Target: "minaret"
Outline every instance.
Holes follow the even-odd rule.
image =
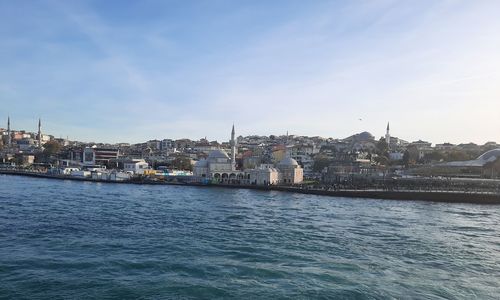
[[[386,132],[385,139],[388,145],[390,146],[390,138],[391,140],[390,132],[390,128],[389,123],[388,121]]]
[[[8,138],[8,146],[10,149],[11,145],[11,137],[10,122],[10,116],[8,116],[7,128]]]
[[[232,127],[230,146],[231,146],[231,164],[234,171],[236,168],[236,163],[235,159],[236,153],[236,145],[235,134],[234,123]]]
[[[41,147],[42,147],[42,137],[41,124],[41,120],[39,117],[38,128],[38,146]]]

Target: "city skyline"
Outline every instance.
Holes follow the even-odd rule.
[[[373,135],[374,139],[378,140],[383,138],[387,140],[395,137],[402,140],[410,143],[413,142],[424,141],[429,142],[434,145],[439,144],[460,144],[475,143],[473,142],[460,141],[455,143],[448,141],[437,142],[420,138],[413,140],[408,140],[401,136],[395,136],[389,129],[389,123],[388,121],[384,134],[379,136],[370,131],[367,130],[359,132],[353,132],[348,136],[339,137],[335,136],[307,135],[294,134],[287,131],[284,133],[272,133],[258,134],[254,133],[242,134],[236,134],[236,136],[248,137],[249,136],[264,136],[268,137],[273,135],[279,137],[291,135],[290,136],[318,137],[327,139],[342,140],[349,138],[355,135],[367,132]],[[124,140],[111,142],[104,140],[85,140],[73,139],[68,136],[59,135],[49,132],[43,132],[43,135],[49,135],[55,138],[59,138],[86,143],[118,144],[122,143],[135,144],[143,143],[147,141],[169,139],[175,140],[188,139],[195,141],[206,139],[211,142],[228,143],[232,142],[226,138],[219,139],[208,136],[198,137],[183,136],[182,134],[173,137],[171,136],[154,137],[149,139],[144,139],[136,141],[128,141]],[[9,132],[22,132],[31,133],[37,136],[37,140],[40,136],[41,124],[43,123],[41,119],[37,119],[37,130],[33,130],[20,128],[14,128],[10,126],[11,122],[10,116],[7,117],[7,125],[4,129],[0,124],[0,128]],[[231,136],[235,135],[235,123],[232,124]],[[499,143],[494,140],[490,140],[482,144],[494,142],[495,143]],[[476,144],[481,145],[481,142]]]
[[[1,30],[0,61],[0,104],[2,108],[2,128],[10,114],[12,128],[36,132],[36,122],[41,116],[45,132],[75,140],[102,142],[137,142],[157,138],[198,138],[206,136],[211,140],[228,141],[230,126],[234,121],[238,135],[290,134],[342,138],[364,131],[372,133],[377,139],[384,135],[387,121],[391,121],[391,134],[410,141],[422,139],[437,143],[449,142],[454,143],[500,141],[498,112],[500,107],[500,52],[499,19],[500,3],[491,1],[421,1],[417,3],[404,3],[399,1],[317,2],[305,4],[299,1],[288,1],[233,3],[226,1],[189,3],[150,1],[146,3],[76,1],[69,4],[49,1],[19,3],[0,2]]]

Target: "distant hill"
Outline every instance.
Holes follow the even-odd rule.
[[[365,131],[357,134],[355,134],[344,139],[343,140],[343,141],[348,142],[358,142],[371,141],[375,141],[375,137],[370,133]]]

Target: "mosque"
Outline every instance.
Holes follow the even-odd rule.
[[[202,159],[195,163],[193,173],[195,177],[211,180],[220,183],[232,183],[262,185],[291,184],[300,184],[303,180],[303,170],[296,160],[289,157],[285,158],[277,164],[276,168],[271,165],[262,165],[257,168],[243,171],[236,169],[236,157],[237,147],[235,137],[235,130],[233,124],[231,135],[230,145],[231,147],[231,157],[222,149],[212,150],[206,159]]]
[[[41,118],[39,118],[38,123],[38,132],[39,133],[35,134],[36,141],[28,141],[29,139],[22,135],[19,136],[19,133],[16,133],[16,131],[12,131],[11,128],[10,116],[8,116],[7,121],[7,130],[5,134],[7,137],[6,145],[8,150],[12,148],[15,139],[16,145],[23,145],[27,147],[35,146],[40,149],[43,149],[43,143],[48,140],[43,138],[49,137],[42,134],[42,127]],[[1,134],[0,137],[1,139]]]
[[[236,149],[235,130],[233,124],[231,135],[230,145],[231,147],[231,158],[224,150],[220,149],[211,151],[206,159],[202,159],[195,163],[193,172],[194,176],[202,178],[212,179],[221,183],[234,183],[244,180],[245,176],[244,172],[236,170]]]

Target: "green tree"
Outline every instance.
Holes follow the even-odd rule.
[[[472,157],[464,151],[454,150],[456,151],[449,152],[445,159],[448,161],[461,161],[470,160]]]
[[[374,161],[380,165],[388,165],[389,161],[388,157],[381,155],[379,155],[374,158]]]
[[[189,157],[179,156],[172,161],[171,166],[172,168],[180,170],[187,170],[191,171],[193,170],[193,166],[192,165],[191,160]]]
[[[23,164],[23,159],[22,155],[15,155],[13,159],[12,158],[12,162],[13,162],[18,166],[22,166]]]
[[[52,157],[56,156],[60,151],[62,147],[58,142],[54,141],[49,141],[43,145],[44,151],[40,152],[35,155],[35,161],[38,163],[48,163],[50,162]]]
[[[414,146],[409,146],[406,151],[409,153],[409,164],[412,164],[417,162],[419,158],[419,152],[416,146],[412,145]]]
[[[388,157],[388,153],[389,149],[386,141],[385,138],[381,138],[377,143],[376,147],[377,153],[378,155],[382,155],[386,157]]]
[[[404,152],[402,162],[405,167],[405,168],[409,168],[410,162],[410,152],[408,150],[404,150],[406,151]]]
[[[386,140],[382,137],[377,143],[376,147],[377,157],[374,158],[375,162],[376,162],[381,165],[387,165],[389,162],[389,149]]]
[[[425,160],[432,161],[440,161],[445,159],[445,155],[442,152],[438,151],[432,151],[434,152],[426,153],[424,156]]]
[[[313,166],[313,170],[316,172],[321,172],[324,168],[329,166],[330,162],[330,160],[327,156],[323,155],[316,155],[314,158]]]
[[[54,141],[49,141],[43,145],[44,149],[43,151],[44,155],[48,156],[49,157],[58,154],[62,147],[58,142]]]

